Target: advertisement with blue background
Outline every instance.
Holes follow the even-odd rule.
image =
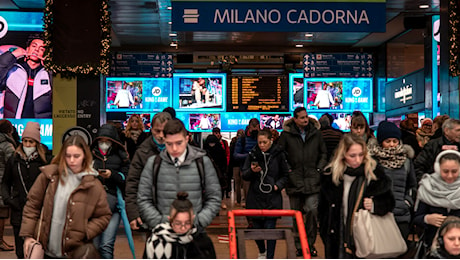
[[[52,149],[52,144],[53,130],[52,119],[8,119],[13,125],[17,130],[20,137],[22,137],[23,132],[28,122],[38,122],[40,125],[40,130],[41,142],[45,145],[50,149]]]
[[[293,32],[384,32],[386,28],[386,7],[385,0],[359,0],[351,1],[341,0],[305,1],[262,1],[258,0],[238,1],[205,1],[190,1],[172,0],[172,31],[217,31],[278,32],[288,31]]]

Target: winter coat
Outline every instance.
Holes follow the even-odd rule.
[[[44,162],[38,155],[30,160],[26,159],[25,154],[21,151],[16,151],[12,157],[8,161],[5,173],[2,182],[2,195],[5,205],[9,205],[11,209],[11,215],[10,220],[12,225],[20,226],[22,219],[22,212],[27,200],[27,194],[31,188],[40,173],[40,167],[45,165],[49,162]]]
[[[273,145],[264,155],[258,146],[254,147],[249,154],[242,169],[242,175],[243,179],[250,182],[246,204],[247,209],[283,209],[281,189],[284,189],[288,181],[288,176],[290,169],[284,152],[277,145]],[[257,162],[262,169],[263,173],[266,173],[262,184],[261,178],[262,172],[253,172],[251,169],[251,162]],[[275,192],[274,185],[275,185],[279,188]]]
[[[93,158],[93,168],[97,170],[102,169],[107,169],[111,171],[111,176],[108,178],[104,178],[98,175],[98,178],[101,182],[106,190],[106,192],[117,197],[117,187],[124,191],[125,189],[125,180],[128,173],[130,163],[127,151],[121,143],[116,128],[108,123],[100,127],[96,138],[91,145],[91,147]],[[98,143],[101,138],[108,138],[113,143],[104,156],[98,147]],[[124,174],[122,176],[118,173]]]
[[[416,225],[424,229],[424,237],[426,244],[431,245],[436,233],[438,228],[432,225],[425,223],[424,219],[426,215],[435,213],[440,214],[444,216],[455,216],[460,217],[460,209],[454,210],[448,210],[447,208],[431,206],[426,203],[419,201],[417,209],[415,213],[414,222]]]
[[[131,138],[126,137],[125,133],[123,132],[121,136],[120,136],[122,145],[123,144],[126,144],[126,148],[128,152],[130,160],[131,158],[132,160],[137,149],[146,139],[150,137],[150,134],[142,131],[137,140],[138,141],[135,141]]]
[[[144,223],[151,229],[160,223],[166,222],[170,210],[170,206],[177,196],[177,192],[182,191],[188,192],[189,196],[188,198],[192,203],[194,207],[195,216],[195,224],[199,231],[208,226],[219,212],[221,203],[221,187],[215,170],[210,160],[201,149],[188,145],[186,158],[182,164],[176,167],[165,149],[159,155],[162,159],[157,178],[156,187],[153,185],[153,166],[155,155],[149,158],[142,172],[139,184],[138,193],[138,204],[140,215]],[[202,182],[195,160],[200,157],[203,157],[204,169],[204,193],[201,180]]]
[[[67,215],[63,233],[62,250],[62,255],[66,257],[71,255],[74,250],[90,241],[95,237],[103,232],[107,226],[111,217],[111,213],[107,201],[106,193],[101,184],[94,175],[87,175],[82,178],[81,183],[71,194],[68,202],[66,215]],[[19,236],[36,238],[40,213],[43,214],[40,232],[40,237],[39,241],[47,251],[53,210],[54,199],[59,180],[58,165],[52,164],[40,168],[42,172],[36,180],[29,193],[27,201],[23,211],[23,219]]]
[[[10,157],[13,156],[15,149],[16,144],[15,143],[12,138],[8,135],[3,133],[0,133],[0,181],[2,181],[6,169],[6,165]],[[4,207],[5,206],[3,197],[0,199],[0,207]],[[3,191],[0,194],[1,195],[3,196]],[[1,187],[3,188],[3,184],[2,186],[0,182]]]
[[[318,210],[318,214],[320,226],[320,234],[325,247],[325,258],[343,258],[345,250],[344,245],[344,236],[345,230],[350,230],[352,226],[347,223],[347,226],[342,225],[343,221],[342,203],[343,201],[343,180],[337,187],[332,181],[332,174],[327,172],[322,176],[320,197]],[[373,198],[374,206],[374,214],[382,216],[393,210],[395,203],[391,187],[391,180],[385,174],[379,165],[374,171],[377,180],[370,181],[366,186],[358,210],[364,208],[362,204],[364,198]],[[355,181],[363,181],[363,176],[357,177]],[[350,200],[351,193],[348,198],[352,206],[356,203]],[[348,209],[349,217],[354,207]],[[353,245],[349,245],[349,247],[353,248]]]
[[[314,127],[312,120],[311,119],[305,130],[306,132],[305,141],[303,141],[298,128],[293,119],[288,119],[284,125],[284,130],[279,138],[278,143],[287,154],[287,159],[292,171],[289,175],[289,183],[286,189],[288,194],[311,194],[318,193],[320,189],[320,174],[326,165],[327,163],[327,150],[321,132]]]
[[[6,88],[4,99],[5,99],[4,116],[6,118],[21,118],[24,106],[28,84],[28,72],[25,67],[26,67],[25,62],[20,63],[16,63],[16,57],[10,52],[5,52],[0,57],[0,90],[5,90]],[[51,118],[52,114],[52,99],[51,76],[44,68],[40,68],[36,74],[33,83],[33,94],[34,118]]]
[[[233,154],[235,162],[239,163],[240,167],[241,168],[242,168],[246,159],[246,158],[251,150],[257,145],[257,136],[251,136],[247,128],[245,132],[246,134],[243,136],[238,138],[235,147]]]
[[[395,207],[393,211],[395,219],[397,223],[411,223],[411,211],[414,207],[417,185],[415,173],[413,165],[412,160],[414,153],[413,149],[408,145],[404,145],[403,148],[407,153],[408,155],[405,162],[400,168],[396,169],[392,168],[388,168],[381,165],[386,175],[391,179],[392,183],[392,187],[393,193],[395,200]],[[376,161],[379,162],[379,161],[376,157]]]
[[[443,135],[441,137],[430,141],[424,146],[422,150],[417,157],[414,162],[415,171],[417,179],[417,181],[420,181],[424,173],[431,173],[435,172],[433,167],[437,155],[444,150],[442,146],[449,145],[456,146],[460,152],[460,144],[451,142]]]
[[[327,161],[329,162],[332,157],[333,157],[335,150],[343,136],[343,132],[337,129],[335,129],[329,126],[330,127],[325,127],[320,129],[322,136],[326,146],[327,154]]]
[[[160,153],[160,151],[153,139],[153,136],[150,136],[140,145],[131,161],[131,162],[126,180],[125,198],[127,215],[130,222],[136,219],[140,216],[137,201],[139,181],[141,176],[141,174],[147,161],[152,155],[156,155]]]

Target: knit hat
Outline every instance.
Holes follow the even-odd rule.
[[[40,131],[40,126],[38,122],[28,122],[22,135],[22,139],[26,138],[30,138],[34,140],[39,143],[41,142]]]
[[[378,126],[377,133],[377,139],[379,144],[381,144],[385,139],[392,138],[401,139],[401,132],[400,130],[394,123],[386,121],[382,121]]]

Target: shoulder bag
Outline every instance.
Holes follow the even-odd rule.
[[[391,258],[399,256],[407,251],[407,246],[396,223],[392,211],[383,216],[379,216],[371,213],[368,210],[364,209],[357,210],[363,195],[363,191],[365,183],[365,180],[361,187],[354,209],[352,219],[352,234],[354,239],[356,256],[360,258]]]
[[[36,240],[30,245],[27,252],[26,253],[25,258],[30,259],[44,259],[44,249],[39,240],[41,230],[41,226],[43,215],[43,209],[42,209],[39,221],[38,232]]]

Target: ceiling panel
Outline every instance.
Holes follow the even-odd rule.
[[[177,36],[171,37],[171,24],[171,11],[166,8],[171,5],[171,0],[109,0],[112,21],[114,44],[117,48],[125,49],[158,49],[169,48],[169,42],[177,42],[179,46],[175,51],[181,51],[182,49],[191,50],[198,48],[211,50],[233,49],[244,48],[250,46],[261,51],[287,48],[291,48],[296,44],[302,44],[307,47],[312,46],[334,45],[356,47],[372,47],[380,45],[387,40],[404,32],[404,28],[400,25],[406,16],[416,16],[439,11],[440,0],[387,0],[386,6],[387,26],[387,32],[383,33],[316,33],[311,37],[305,37],[305,33],[289,32],[269,32],[178,32]],[[19,9],[30,10],[44,7],[44,0],[0,0],[0,9],[7,10]],[[401,39],[413,42],[418,40],[420,33],[406,34],[408,35]],[[431,8],[421,10],[419,4],[430,4]]]

